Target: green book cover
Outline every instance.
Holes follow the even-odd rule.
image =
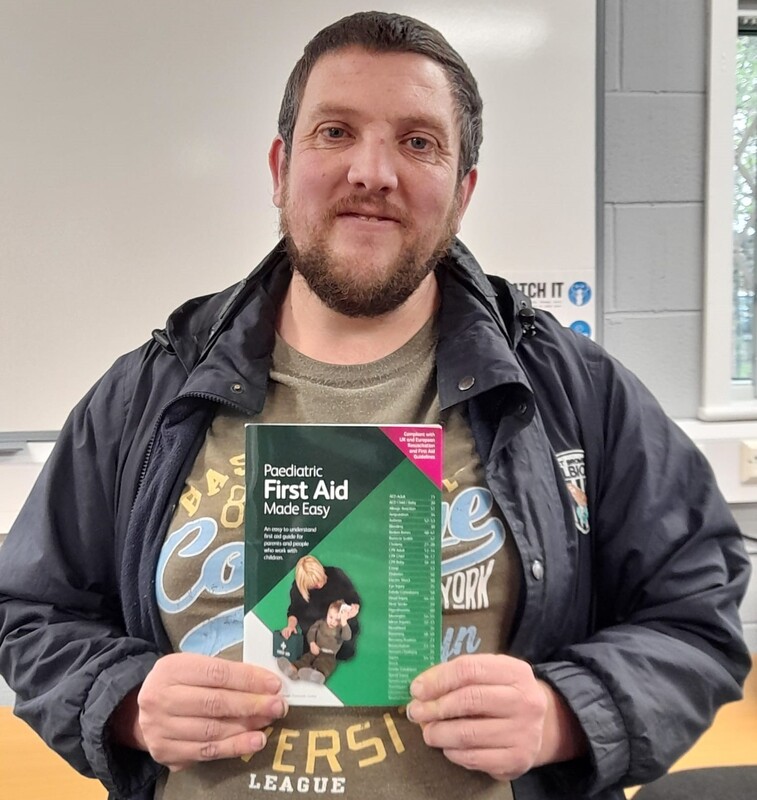
[[[284,694],[292,705],[401,705],[409,700],[409,684],[415,676],[439,660],[441,633],[440,572],[441,524],[442,430],[439,425],[328,425],[248,424],[246,432],[245,587],[244,660],[261,665],[282,676]]]

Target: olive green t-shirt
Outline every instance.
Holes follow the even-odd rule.
[[[441,596],[443,602],[442,661],[464,653],[504,652],[520,587],[520,567],[512,539],[488,488],[466,419],[460,407],[441,414],[436,390],[434,321],[430,322],[402,348],[379,361],[353,366],[331,365],[310,360],[277,337],[265,408],[254,422],[334,423],[441,423],[444,428],[444,458]],[[287,716],[270,727],[267,747],[247,761],[234,759],[198,764],[187,770],[171,774],[159,784],[155,797],[167,800],[211,797],[215,800],[235,800],[289,796],[369,800],[405,796],[418,800],[443,797],[512,798],[509,785],[450,763],[441,752],[424,744],[419,727],[407,721],[403,708],[346,707],[342,708],[291,707]],[[157,569],[157,592],[162,618],[174,649],[241,660],[243,606],[244,424],[252,419],[227,410],[217,413],[186,483],[167,535]]]

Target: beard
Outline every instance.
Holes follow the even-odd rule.
[[[351,203],[366,202],[365,197],[346,198],[324,215],[319,231],[312,229],[306,241],[297,245],[291,233],[289,218],[289,199],[285,187],[280,215],[280,227],[292,268],[299,272],[312,292],[328,307],[345,316],[356,318],[370,318],[380,316],[396,309],[406,302],[447,253],[455,238],[458,202],[454,202],[440,227],[435,242],[417,238],[381,269],[366,270],[364,264],[352,263],[335,255],[326,242],[326,234],[342,210],[350,207]],[[404,228],[408,228],[408,219],[395,209],[388,210],[388,204],[383,197],[371,202],[372,214],[397,218]]]

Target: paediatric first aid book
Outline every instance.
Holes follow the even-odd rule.
[[[281,675],[284,695],[292,705],[401,705],[409,700],[409,683],[421,672],[440,660],[441,618],[440,585],[442,451],[442,428],[437,425],[333,425],[247,424],[246,435],[245,588],[244,659]]]

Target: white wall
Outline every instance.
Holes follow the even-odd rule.
[[[245,276],[277,240],[277,215],[272,203],[267,158],[286,78],[308,39],[322,27],[351,11],[374,8],[403,11],[437,25],[470,63],[485,100],[485,132],[479,184],[461,234],[489,271],[594,269],[595,213],[595,0],[508,0],[505,4],[488,0],[333,0],[328,3],[249,0],[0,0],[0,107],[3,121],[0,130],[0,376],[13,391],[0,392],[0,432],[58,430],[69,408],[118,355],[141,344],[185,299],[221,289]]]

